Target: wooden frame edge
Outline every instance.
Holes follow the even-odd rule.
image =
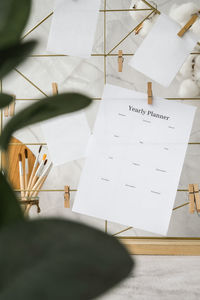
[[[184,255],[193,256],[200,256],[200,238],[159,238],[139,237],[119,237],[119,239],[122,243],[128,250],[131,255],[175,255],[180,256]]]

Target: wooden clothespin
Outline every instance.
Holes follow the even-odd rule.
[[[14,116],[15,110],[15,104],[16,98],[13,94],[13,102],[11,102],[11,104],[4,109],[4,117],[9,117],[10,115],[10,117]]]
[[[120,50],[118,52],[118,72],[122,72],[123,68],[123,64],[124,60],[123,56],[123,52],[124,51]]]
[[[52,87],[53,95],[57,95],[58,93],[58,87],[57,83],[53,82],[52,85]]]
[[[14,94],[13,99],[13,101],[10,105],[10,116],[14,116],[15,112],[15,105],[16,97]]]
[[[65,186],[64,189],[65,193],[64,194],[64,207],[66,208],[70,208],[70,187],[69,186]]]
[[[182,29],[178,32],[178,36],[181,37],[187,32],[196,21],[198,17],[198,16],[197,12],[196,14],[194,14],[191,18]]]
[[[199,185],[197,184],[193,184],[194,190],[194,194],[196,206],[197,212],[200,212],[200,198],[199,189]]]
[[[135,29],[135,35],[139,34],[139,33],[143,27],[143,23],[139,24]]]
[[[148,100],[148,104],[150,104],[151,106],[153,98],[152,89],[152,82],[148,82],[147,87]]]
[[[192,215],[194,213],[195,209],[195,201],[194,190],[194,186],[193,184],[189,184],[188,188],[189,192],[189,211]]]

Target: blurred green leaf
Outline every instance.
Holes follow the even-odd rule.
[[[93,299],[109,289],[127,276],[133,267],[133,262],[125,248],[114,238],[90,227],[69,221],[52,219],[48,220],[37,220],[11,226],[6,228],[0,232],[0,268],[1,272],[0,281],[0,300],[48,300],[63,299],[78,300]]]
[[[18,130],[30,125],[64,114],[74,112],[82,109],[86,107],[91,103],[91,99],[85,96],[78,94],[69,93],[67,94],[62,94],[47,98],[38,101],[32,105],[22,110],[11,119],[5,126],[3,130],[2,134],[0,138],[0,147],[5,150],[8,148],[9,141],[13,133]]]
[[[8,47],[18,42],[20,38],[25,26],[29,16],[31,7],[31,0],[0,0],[0,49],[3,49]]]
[[[15,222],[24,220],[24,217],[21,208],[17,199],[13,191],[2,172],[0,171],[0,221],[0,228],[2,229],[3,226],[8,225]]]
[[[7,48],[0,50],[0,79],[1,79],[7,74],[11,71],[18,65],[30,54],[34,47],[35,47],[36,43],[35,41],[32,41],[21,44],[16,44]]]
[[[13,100],[13,96],[12,96],[5,94],[1,93],[3,94],[0,94],[0,109],[1,109],[9,105]]]

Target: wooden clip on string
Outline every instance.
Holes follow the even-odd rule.
[[[64,189],[65,193],[64,194],[64,207],[66,208],[70,208],[70,187],[69,186],[65,186]]]
[[[123,63],[124,59],[123,56],[123,52],[124,51],[120,50],[118,52],[118,72],[122,72],[123,68]]]
[[[189,184],[188,188],[189,192],[189,211],[192,215],[195,211],[195,205],[196,207],[197,212],[200,212],[200,202],[199,185],[197,184]]]
[[[57,83],[53,82],[52,85],[52,87],[53,95],[57,95],[58,93],[58,87]]]
[[[148,104],[150,104],[151,106],[153,98],[152,87],[152,82],[148,82],[147,87],[148,100]]]
[[[194,14],[191,18],[182,29],[178,32],[178,36],[181,37],[187,32],[196,21],[198,17],[198,14]]]
[[[4,117],[9,117],[10,115],[10,117],[14,116],[15,112],[15,100],[16,98],[13,94],[13,100],[9,106],[5,107],[4,112]]]

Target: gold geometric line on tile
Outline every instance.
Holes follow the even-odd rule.
[[[34,87],[41,93],[45,96],[48,97],[48,95],[43,91],[35,84],[28,78],[22,73],[17,69],[15,68],[14,70],[28,82]]]
[[[112,236],[116,236],[131,229],[134,227],[127,227],[127,228],[120,231],[116,233],[112,234]]]
[[[39,101],[42,99],[39,98],[35,99],[37,98],[16,98],[15,101]],[[101,98],[92,98],[92,100],[96,101],[97,100],[101,100]]]
[[[184,101],[200,101],[200,97],[196,98],[163,98],[163,99],[171,101],[175,101],[179,100]],[[17,98],[14,100],[19,101],[38,101],[42,99],[38,98]],[[92,100],[97,101],[103,100],[101,99],[103,98],[94,97],[96,98],[92,98]]]
[[[53,15],[53,12],[52,12],[44,18],[32,28],[25,34],[24,35],[21,39],[23,40],[24,39],[31,33],[47,20],[47,19]],[[123,12],[134,11],[148,11],[152,9],[148,8],[150,9],[146,8],[148,9],[117,9],[109,10],[103,9],[105,10],[99,10],[99,12],[121,12],[125,11]]]
[[[31,58],[36,57],[36,58],[39,57],[53,57],[51,58],[56,57],[54,58],[59,57],[69,57],[69,55],[57,54],[35,54],[27,56],[29,57],[33,57]],[[97,53],[99,54],[91,54],[92,57],[105,56],[117,56],[118,58],[118,53],[105,54],[101,53],[103,54]],[[123,53],[123,56],[134,56],[134,53]],[[191,52],[190,55],[200,55],[200,52]]]
[[[33,145],[39,146],[40,145],[45,146],[48,144],[46,143],[39,142],[35,143],[23,142],[23,145],[28,145],[26,146]],[[11,142],[11,143],[8,144],[13,146],[17,145],[21,145],[21,143],[16,143],[18,142],[14,143]]]
[[[45,192],[46,191],[56,192],[61,191],[59,192],[63,191],[62,192],[66,190],[63,189],[42,189],[41,191]],[[177,190],[177,192],[181,192],[180,191],[184,192],[188,192],[188,190]],[[76,192],[79,190],[75,189],[70,189],[70,191]],[[181,207],[189,204],[189,202],[182,204]],[[172,210],[176,210],[178,207],[179,209],[179,205],[177,208],[176,207]],[[16,191],[18,191],[17,189]]]
[[[145,9],[102,9],[98,11],[101,12],[122,12],[137,11],[148,11],[153,10],[151,8],[147,8]]]
[[[40,190],[40,192],[63,192],[66,190],[62,189],[44,189]],[[70,192],[77,192],[77,189],[70,189]],[[21,189],[16,189],[13,191],[17,192],[21,191]]]
[[[136,28],[140,25],[154,13],[155,13],[155,10],[152,10],[150,14],[149,14],[138,24],[122,39],[106,54],[108,55],[112,52],[125,40],[134,32]]]
[[[152,6],[150,3],[145,0],[142,0],[143,4],[144,3],[152,9],[155,10],[157,14],[161,14],[161,13],[158,9],[157,11],[157,7]]]
[[[22,38],[22,41],[24,39],[37,28],[43,23],[50,17],[52,16],[53,12],[52,12],[48,15],[37,24],[32,28],[25,34],[24,35]]]
[[[174,211],[185,206],[189,204],[189,202],[188,202],[186,203],[185,203],[174,208],[173,207],[173,211]]]

